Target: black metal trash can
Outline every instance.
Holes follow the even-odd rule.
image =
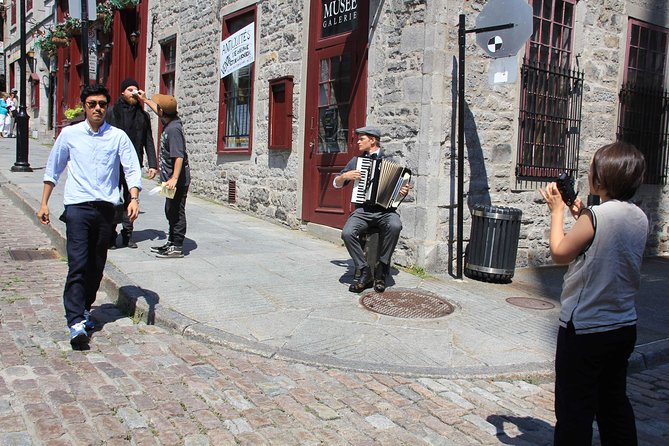
[[[489,206],[478,204],[473,206],[470,241],[465,251],[465,265],[464,272],[467,277],[477,280],[489,282],[509,282],[514,275],[521,221],[522,210],[508,207]]]

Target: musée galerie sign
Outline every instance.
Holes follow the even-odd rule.
[[[322,37],[327,37],[347,32],[351,32],[357,27],[358,13],[358,0],[322,0]]]
[[[241,68],[254,62],[254,23],[252,23],[233,34],[221,42],[220,47],[220,77],[223,78]]]

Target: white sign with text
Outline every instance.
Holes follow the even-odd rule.
[[[254,62],[254,23],[252,23],[233,34],[221,42],[220,47],[220,77],[223,78],[239,69],[248,65]]]

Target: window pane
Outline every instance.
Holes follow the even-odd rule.
[[[330,81],[321,85],[321,100],[325,94],[330,96],[320,103],[319,114],[319,138],[318,149],[319,153],[338,153],[347,151],[349,133],[348,128],[349,104],[351,91],[350,68],[350,55],[345,54],[340,57],[333,57],[328,60],[328,64],[331,68]]]
[[[228,148],[244,148],[249,146],[250,126],[251,70],[249,65],[238,70],[225,78],[226,84],[225,104],[226,110],[225,145]]]

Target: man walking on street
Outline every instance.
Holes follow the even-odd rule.
[[[139,99],[140,91],[138,82],[131,78],[127,78],[121,84],[121,95],[113,106],[107,112],[107,122],[113,126],[121,129],[128,135],[136,151],[140,165],[143,166],[144,156],[144,151],[146,152],[148,167],[148,178],[153,179],[158,171],[158,167],[149,114],[144,111]],[[137,248],[136,242],[132,240],[133,224],[129,219],[127,213],[124,212],[122,222],[122,245],[131,248]],[[124,209],[128,207],[130,200],[130,191],[121,170],[121,184],[123,188]],[[115,249],[117,234],[114,226],[110,240],[109,249]]]
[[[141,189],[141,172],[137,156],[130,140],[124,132],[105,122],[106,110],[111,96],[103,85],[86,85],[80,95],[86,118],[83,122],[63,128],[52,149],[45,169],[43,193],[37,217],[42,224],[50,224],[49,198],[63,171],[68,167],[68,175],[65,186],[63,203],[65,210],[61,218],[66,224],[68,272],[63,295],[65,314],[70,333],[70,342],[73,348],[85,349],[89,340],[89,333],[95,326],[89,315],[103,275],[114,214],[114,207],[120,202],[119,175],[122,166],[130,192],[130,203],[127,208],[129,220],[134,221],[139,214],[139,193]]]
[[[158,94],[149,99],[142,93],[139,97],[159,116],[164,127],[160,140],[160,180],[168,190],[175,190],[173,198],[166,197],[165,206],[165,214],[169,224],[168,240],[164,245],[152,247],[151,250],[160,258],[183,258],[183,245],[185,238],[187,226],[185,209],[188,190],[190,182],[190,171],[185,139],[182,124],[177,112],[177,102],[174,96]]]

